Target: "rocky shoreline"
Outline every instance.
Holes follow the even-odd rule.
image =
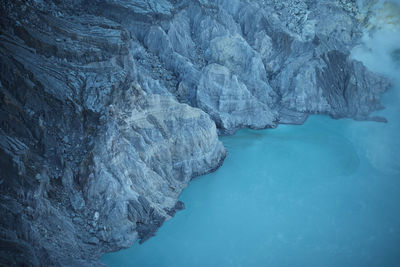
[[[78,0],[57,1],[53,0],[1,0],[0,67],[0,231],[1,235],[0,266],[100,266],[99,257],[104,253],[131,246],[137,239],[144,241],[152,236],[162,224],[185,206],[177,200],[182,191],[194,177],[216,170],[222,164],[227,152],[217,137],[246,127],[255,129],[272,128],[284,123],[302,124],[309,114],[326,114],[334,117],[384,121],[384,118],[371,117],[370,112],[383,108],[378,99],[390,84],[386,79],[367,70],[362,63],[350,59],[350,49],[358,43],[362,33],[356,1],[272,0],[255,1],[241,0],[98,0],[94,1]]]

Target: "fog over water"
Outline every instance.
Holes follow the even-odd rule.
[[[135,244],[132,248],[115,253],[106,254],[101,260],[109,266],[325,266],[400,266],[400,39],[400,7],[394,2],[380,2],[374,8],[374,17],[369,20],[362,44],[354,49],[352,56],[361,61],[370,69],[390,77],[393,85],[383,97],[383,103],[386,108],[373,114],[387,118],[388,123],[348,120],[334,120],[326,116],[311,116],[303,126],[281,125],[275,130],[241,130],[233,136],[221,138],[229,153],[224,165],[217,172],[195,179],[179,198],[186,203],[186,208],[162,226],[155,236],[142,245]]]

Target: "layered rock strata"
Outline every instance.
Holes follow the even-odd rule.
[[[327,114],[335,118],[378,119],[370,116],[370,112],[382,108],[378,99],[389,83],[349,57],[349,51],[358,41],[361,35],[360,23],[357,19],[357,7],[353,1],[303,0],[279,1],[213,0],[98,0],[94,1],[76,0],[57,1],[53,0],[2,0],[0,23],[0,190],[1,217],[0,222],[0,265],[57,266],[98,266],[100,254],[130,246],[138,239],[145,241],[183,205],[177,198],[192,178],[214,170],[220,166],[227,153],[216,134],[230,134],[243,127],[260,129],[275,127],[280,123],[302,123],[309,114]]]

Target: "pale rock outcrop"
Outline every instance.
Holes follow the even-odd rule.
[[[277,115],[276,112],[272,111],[267,105],[263,103],[249,91],[244,83],[225,66],[214,63],[207,66],[203,71],[203,75],[200,80],[196,96],[197,102],[197,106],[207,112],[216,123],[222,133],[231,133],[238,128],[247,127],[263,128],[267,125],[275,126],[274,121]]]

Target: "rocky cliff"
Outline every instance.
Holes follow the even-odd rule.
[[[232,0],[1,0],[0,13],[0,201],[1,208],[0,229],[0,265],[57,266],[98,266],[100,254],[132,245],[137,239],[146,240],[184,204],[176,200],[192,178],[214,170],[222,164],[226,152],[217,134],[230,134],[242,127],[259,128],[275,127],[280,123],[302,123],[309,114],[327,114],[335,118],[376,119],[368,115],[381,107],[379,98],[389,83],[349,57],[349,52],[361,36],[361,23],[357,16],[357,7],[353,1],[312,0],[264,1]]]

